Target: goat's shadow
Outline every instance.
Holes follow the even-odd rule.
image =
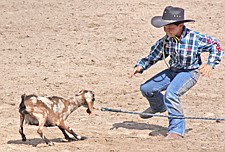
[[[125,121],[121,123],[114,123],[112,128],[110,128],[111,130],[121,128],[131,129],[132,131],[132,129],[137,130],[152,130],[149,134],[149,136],[156,136],[161,135],[165,136],[168,130],[167,131],[167,127],[165,127],[158,125],[144,123],[140,123],[132,121]],[[187,129],[186,132],[188,132],[192,130],[191,128],[189,129]]]
[[[9,144],[17,144],[21,145],[19,144],[24,145],[32,145],[33,147],[37,147],[37,145],[42,144],[43,144],[47,147],[49,146],[46,144],[45,143],[41,138],[33,138],[31,139],[27,139],[26,141],[22,141],[22,139],[14,140],[10,140],[6,143]],[[69,141],[67,141],[63,138],[56,138],[52,139],[48,139],[54,143],[68,143]],[[77,141],[73,140],[75,141],[70,141],[72,142],[79,142],[79,140]],[[83,140],[85,140],[88,138],[86,137],[85,136]]]

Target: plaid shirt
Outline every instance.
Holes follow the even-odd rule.
[[[224,53],[221,48],[220,45],[217,40],[209,36],[204,35],[189,29],[184,26],[184,29],[180,39],[176,41],[173,37],[166,36],[158,40],[151,48],[150,52],[148,56],[139,60],[135,66],[135,67],[139,65],[142,66],[143,70],[147,69],[158,61],[163,59],[163,54],[162,52],[164,49],[165,57],[171,56],[170,57],[169,63],[170,67],[178,69],[196,69],[202,64],[201,55],[202,52],[209,52],[208,63],[208,64],[214,68],[214,66],[220,62],[223,54]],[[163,46],[164,44],[164,48],[163,50]]]

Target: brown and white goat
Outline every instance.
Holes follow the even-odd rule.
[[[64,122],[72,112],[81,106],[87,107],[87,113],[91,114],[93,111],[93,106],[95,98],[94,97],[94,93],[91,91],[85,90],[81,90],[78,95],[77,93],[75,96],[68,99],[63,99],[65,98],[55,96],[49,97],[44,97],[33,95],[25,95],[25,94],[21,96],[21,102],[19,106],[20,120],[20,126],[19,133],[21,134],[22,140],[22,141],[26,141],[26,137],[23,131],[23,126],[24,120],[30,125],[38,125],[39,127],[37,131],[37,132],[45,142],[47,144],[51,146],[53,143],[44,136],[43,131],[44,126],[47,127],[56,126],[61,130],[64,135],[65,139],[69,141],[76,140],[80,140],[85,139],[82,137],[77,135],[70,127],[66,126]],[[75,139],[69,137],[67,133],[65,132],[67,132],[73,135]]]

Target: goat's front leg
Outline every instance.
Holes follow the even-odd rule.
[[[69,133],[73,135],[75,138],[75,140],[82,140],[86,139],[86,137],[82,137],[76,134],[73,130],[73,129],[65,125],[64,122],[61,122],[59,126],[61,128],[65,131],[65,130]]]
[[[26,141],[26,137],[23,131],[23,127],[24,119],[25,116],[22,114],[20,114],[20,127],[19,132],[22,138],[22,141]]]
[[[39,127],[37,131],[37,132],[45,142],[46,144],[50,146],[54,145],[54,143],[45,137],[43,133],[43,129],[47,119],[47,114],[43,115],[45,116],[39,117],[38,122],[39,120]]]

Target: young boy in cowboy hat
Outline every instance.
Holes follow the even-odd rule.
[[[183,117],[184,115],[182,106],[180,101],[180,97],[196,84],[200,74],[203,76],[209,77],[212,70],[215,66],[220,63],[223,54],[223,52],[217,40],[209,36],[188,29],[184,24],[186,22],[194,22],[194,20],[184,20],[184,9],[177,7],[169,6],[165,8],[162,16],[156,16],[152,18],[151,23],[154,27],[158,28],[163,27],[166,34],[163,38],[159,39],[151,48],[148,56],[138,61],[134,67],[129,77],[131,77],[138,73],[141,73],[146,70],[158,61],[170,56],[168,68],[157,74],[141,85],[140,89],[143,95],[148,101],[150,105],[143,113],[147,113],[154,114],[158,112],[162,113],[163,112],[168,111],[169,119],[168,133],[167,134],[166,139],[181,139],[184,137],[185,129],[185,120],[171,117]],[[202,64],[201,55],[202,52],[209,52],[209,55],[207,64]],[[153,116],[141,114],[140,117],[144,119],[150,118]],[[165,94],[160,93],[165,90]]]

